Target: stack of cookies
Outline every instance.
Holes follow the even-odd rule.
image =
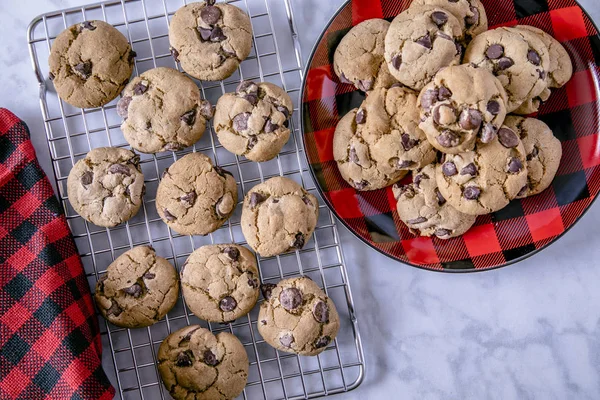
[[[351,84],[368,95],[360,107],[351,111],[338,122],[334,137],[334,154],[341,176],[358,191],[375,190],[392,186],[400,219],[416,234],[447,239],[465,234],[475,222],[477,216],[496,212],[507,206],[511,200],[539,194],[550,185],[558,169],[562,154],[562,145],[546,124],[527,115],[537,112],[541,104],[550,97],[552,88],[560,88],[570,80],[573,70],[569,54],[558,41],[542,30],[529,26],[504,27],[488,30],[486,11],[479,0],[416,0],[391,22],[375,19],[364,21],[350,30],[337,47],[334,57],[334,69],[341,83]],[[412,183],[405,185],[398,184],[408,173],[412,173]]]
[[[193,145],[202,137],[210,120],[214,118],[213,128],[223,147],[232,153],[256,162],[268,161],[276,157],[290,138],[289,122],[293,112],[293,102],[284,89],[267,82],[241,81],[234,93],[225,93],[214,107],[203,97],[197,84],[187,74],[199,80],[219,81],[230,77],[250,53],[253,38],[250,17],[233,5],[208,0],[180,7],[171,20],[169,34],[172,56],[186,73],[171,68],[153,68],[130,80],[137,56],[125,37],[116,29],[103,21],[86,21],[72,26],[60,34],[53,43],[50,56],[50,77],[60,98],[78,108],[102,107],[122,94],[114,110],[123,119],[121,130],[130,147],[138,152],[150,154],[178,151]],[[260,307],[258,330],[268,344],[279,350],[304,355],[318,355],[334,340],[339,329],[339,316],[331,299],[308,277],[281,280],[278,284],[261,284],[256,255],[247,248],[230,243],[202,246],[190,255],[179,272],[150,246],[138,246],[122,254],[109,266],[96,284],[95,299],[101,315],[112,324],[129,329],[148,327],[160,321],[175,305],[181,291],[187,306],[197,317],[210,322],[228,323],[245,316],[256,306],[262,289],[264,300]],[[234,335],[223,333],[216,335],[198,326],[190,326],[173,333],[164,340],[158,352],[158,368],[169,392],[175,399],[234,398],[244,389],[248,375],[248,358],[243,345]],[[158,214],[169,228],[182,235],[206,235],[220,228],[233,214],[238,204],[238,188],[233,174],[217,165],[206,155],[194,152],[182,157],[163,171],[157,191],[155,203]],[[68,198],[75,211],[94,225],[111,228],[128,221],[137,214],[143,203],[145,188],[139,154],[119,147],[94,148],[75,164],[68,177]],[[297,183],[284,177],[274,177],[252,188],[244,199],[241,220],[242,231],[249,246],[264,258],[304,248],[316,228],[319,212],[318,199]]]

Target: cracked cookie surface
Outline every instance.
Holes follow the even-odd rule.
[[[462,235],[470,229],[476,220],[476,216],[461,213],[449,204],[439,191],[436,178],[436,168],[433,163],[413,173],[413,183],[403,186],[394,185],[393,192],[397,202],[397,211],[400,218],[412,231],[421,236],[435,236],[441,239],[448,239]]]
[[[135,149],[144,153],[155,153],[163,151],[177,151],[192,145],[200,139],[205,130],[207,120],[212,118],[213,111],[209,102],[201,98],[200,90],[192,80],[185,75],[174,69],[161,67],[150,70],[135,78],[127,85],[117,106],[117,111],[124,120],[121,126],[125,139]]]
[[[455,16],[459,22],[464,33],[466,42],[479,34],[488,30],[488,21],[484,6],[479,0],[413,0],[410,7],[427,5],[442,8],[447,10]]]
[[[337,47],[334,56],[334,69],[341,82],[353,84],[358,89],[366,92],[379,87],[387,88],[398,81],[390,73],[384,57],[384,47],[385,37],[391,24],[383,19],[371,19],[362,22],[351,29],[343,38]]]
[[[241,393],[245,386],[248,378],[249,360],[244,346],[233,334],[222,332],[216,335],[198,325],[192,325],[174,332],[165,338],[158,349],[158,369],[165,387],[172,397],[177,400],[230,400],[235,398]]]
[[[139,156],[133,152],[123,148],[101,147],[92,150],[82,159],[77,162],[70,172],[67,181],[67,187],[69,200],[74,210],[86,220],[103,227],[114,227],[132,218],[139,210],[143,202],[144,186],[144,178],[139,165]]]
[[[559,167],[562,155],[562,146],[560,142],[554,135],[551,129],[544,122],[534,118],[526,118],[514,116],[508,116],[505,121],[505,125],[512,129],[519,135],[523,143],[525,149],[528,174],[527,183],[518,194],[517,198],[522,198],[535,195],[542,192],[550,186],[556,174]]]
[[[547,74],[550,64],[549,51],[545,44],[533,33],[524,30],[502,27],[482,33],[473,39],[466,50],[464,60],[465,64],[471,63],[478,67],[487,69],[499,79],[506,91],[508,96],[507,109],[509,113],[515,111],[527,100],[537,98],[547,87]]]
[[[504,125],[499,129],[496,139],[486,144],[479,142],[473,151],[451,155],[447,154],[436,168],[436,178],[439,190],[448,203],[460,212],[471,215],[483,215],[497,211],[508,205],[511,200],[515,199],[519,192],[527,182],[526,154],[523,144],[516,133]]]
[[[222,80],[232,75],[242,61],[248,57],[252,44],[252,26],[249,17],[240,9],[232,5],[223,3],[217,3],[213,1],[191,3],[178,9],[171,21],[169,31],[169,40],[175,60],[179,62],[184,71],[198,79],[210,81]]]
[[[181,158],[165,170],[157,190],[156,201],[157,212],[161,218],[170,228],[183,235],[205,235],[214,231],[223,225],[233,213],[237,204],[237,189],[236,182],[232,174],[217,166],[213,166],[211,159],[202,153],[191,153]]]
[[[291,179],[281,177],[274,177],[252,188],[245,196],[241,219],[241,226],[242,232],[249,246],[263,257],[275,256],[291,250],[302,249],[309,240],[315,229],[319,214],[317,198]]]
[[[404,177],[408,170],[418,169],[434,161],[436,153],[423,132],[418,126],[419,115],[417,107],[417,95],[409,89],[398,87],[388,89],[380,88],[373,90],[359,108],[351,111],[341,119],[336,128],[333,140],[333,153],[342,177],[353,187],[358,190],[374,190],[389,186]]]
[[[178,299],[179,287],[177,273],[174,267],[164,258],[157,256],[153,248],[149,246],[138,246],[124,253],[108,266],[106,274],[98,280],[94,296],[98,308],[103,317],[116,326],[128,328],[138,328],[150,326],[162,319],[173,307]]]
[[[249,81],[243,81],[238,86],[235,93],[227,93],[218,100],[213,124],[220,143],[229,151],[235,154],[244,156],[253,161],[260,162],[269,160],[277,156],[290,137],[289,120],[293,110],[293,103],[288,94],[281,88],[268,82],[256,83]]]
[[[257,324],[259,333],[269,345],[281,351],[308,356],[314,356],[322,352],[336,337],[340,327],[339,315],[333,302],[314,281],[307,277],[297,277],[281,280],[277,285],[271,284],[261,285],[266,300],[261,304]]]
[[[217,245],[209,245],[198,248],[187,258],[181,273],[182,293],[189,308],[198,318],[211,322],[229,322],[249,313],[258,300],[259,292],[259,277],[256,259],[253,253],[245,247],[233,244],[221,244]]]
[[[53,43],[49,58],[50,77],[60,98],[72,105],[79,108],[90,108],[103,106],[116,98],[126,85],[133,71],[135,53],[125,37],[114,27],[102,21],[92,20],[73,25],[58,35]]]
[[[428,6],[415,6],[399,14],[392,22],[385,39],[385,57],[390,73],[403,84],[416,90],[421,90],[434,76],[439,70],[447,66],[459,64],[463,48],[458,43],[462,38],[462,32],[460,23],[452,14],[444,9]]]
[[[458,153],[472,150],[478,138],[485,143],[492,141],[505,118],[506,112],[507,95],[501,83],[488,70],[467,65],[449,67],[439,72],[432,81],[421,91],[418,101],[421,118],[419,126],[425,133],[430,143],[439,150],[445,153]]]

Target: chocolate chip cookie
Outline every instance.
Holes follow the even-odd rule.
[[[249,81],[243,81],[238,86],[235,93],[227,93],[218,100],[213,124],[220,143],[229,151],[238,155],[243,155],[250,160],[258,162],[267,161],[277,156],[290,137],[289,119],[293,111],[293,104],[288,94],[281,88],[268,82],[256,83]]]
[[[114,27],[102,21],[92,20],[73,25],[58,35],[53,42],[49,58],[50,78],[53,82],[58,96],[69,104],[79,108],[90,108],[103,106],[116,98],[128,82],[133,70],[135,53],[125,37]]]
[[[229,322],[247,314],[256,304],[259,294],[259,277],[256,259],[253,253],[244,247],[233,244],[220,244],[218,245],[209,245],[198,248],[189,256],[182,269],[181,273],[182,293],[189,308],[198,318],[211,322]]]
[[[392,22],[385,39],[385,57],[390,73],[403,84],[416,90],[420,90],[433,79],[434,75],[442,68],[460,63],[462,48],[458,42],[462,39],[462,31],[460,22],[450,13],[444,9],[430,6],[415,6],[399,14]]]
[[[281,177],[274,177],[252,188],[246,195],[244,201],[241,222],[242,232],[248,244],[258,253],[264,257],[274,256],[291,250],[302,249],[313,233],[317,223],[319,211],[317,198],[309,193],[297,183],[287,178]]]
[[[367,92],[372,89],[382,87],[387,88],[398,81],[390,73],[384,57],[384,41],[390,25],[388,21],[381,19],[371,19],[362,22],[351,29],[343,38],[337,47],[334,56],[334,69],[341,82],[351,84],[360,90]]]
[[[550,65],[549,51],[545,44],[535,34],[513,28],[502,27],[482,33],[472,40],[466,51],[464,62],[473,64],[478,67],[487,69],[498,78],[506,90],[508,97],[507,109],[509,113],[517,109],[527,100],[537,98],[547,87],[547,72]]]
[[[262,286],[265,301],[261,305],[258,317],[258,331],[267,343],[280,351],[308,356],[315,356],[322,352],[336,338],[340,325],[339,316],[332,300],[321,290],[317,284],[306,276],[281,280],[277,285],[267,284]]]
[[[138,328],[150,326],[162,319],[173,307],[177,300],[179,292],[179,284],[175,268],[164,258],[157,256],[153,248],[149,246],[138,246],[124,253],[108,266],[106,274],[99,279],[96,285],[95,296],[96,304],[102,316],[114,325],[127,328]]]
[[[523,144],[516,133],[504,125],[499,130],[496,138],[488,143],[478,143],[474,151],[452,155],[446,155],[444,161],[437,166],[436,177],[439,190],[448,203],[462,213],[473,215],[479,215],[488,214],[499,210],[507,206],[510,201],[515,198],[527,182],[526,154]]]
[[[161,67],[150,70],[135,78],[127,85],[117,106],[117,112],[124,120],[121,127],[125,138],[134,149],[144,153],[155,153],[163,151],[176,151],[192,145],[200,139],[206,129],[206,121],[212,117],[213,109],[209,102],[201,98],[200,91],[194,82],[185,75],[174,69]]]
[[[108,147],[100,147],[92,150],[82,159],[77,162],[70,172],[67,181],[67,187],[69,200],[74,210],[86,220],[96,225],[104,227],[114,227],[132,218],[139,210],[142,204],[144,191],[144,178],[139,165],[139,156],[127,149]]]
[[[540,193],[550,186],[554,178],[559,167],[562,155],[562,146],[560,142],[553,134],[552,130],[543,122],[534,118],[526,118],[514,116],[510,116],[506,119],[505,124],[519,135],[523,143],[527,155],[526,162],[528,173],[527,183],[518,194],[517,198],[522,198],[535,195]]]
[[[353,110],[338,123],[333,140],[333,153],[342,177],[352,186],[358,190],[374,190],[389,186],[404,177],[408,171],[420,168],[435,160],[435,152],[418,125],[419,114],[416,106],[418,97],[411,90],[399,87],[393,87],[389,89],[382,88],[374,89],[358,109]]]
[[[252,27],[250,19],[242,10],[232,5],[224,3],[215,4],[215,0],[209,0],[205,2],[194,2],[182,7],[176,12],[171,21],[169,31],[169,37],[172,55],[185,71],[197,79],[211,81],[222,80],[232,75],[242,61],[248,57],[252,44]]]
[[[469,41],[478,34],[485,32],[488,28],[488,21],[484,6],[479,0],[415,0],[411,2],[411,7],[427,5],[441,8],[447,10],[455,16],[459,22],[464,33],[465,41]]]
[[[180,159],[164,171],[163,175],[157,190],[156,201],[157,212],[162,219],[170,228],[183,235],[205,235],[214,231],[223,225],[226,220],[232,215],[237,204],[237,189],[236,182],[232,174],[217,166],[213,166],[211,159],[200,153],[191,153]]]
[[[246,384],[248,376],[249,362],[247,354],[243,345],[233,334],[222,332],[216,335],[198,325],[192,325],[181,329],[167,336],[161,344],[158,353],[158,369],[166,389],[175,400],[191,399],[200,400],[230,400],[236,398],[243,390]]]
[[[446,153],[458,153],[468,151],[473,149],[478,138],[484,143],[488,143],[493,140],[506,115],[507,95],[501,83],[488,70],[467,65],[447,67],[438,73],[432,82],[427,85],[420,93],[418,102],[420,110],[421,120],[419,126],[425,133],[430,143],[439,150]]]
[[[402,186],[396,184],[393,188],[394,195],[397,200],[397,211],[400,218],[413,232],[421,236],[435,236],[441,239],[448,239],[462,235],[470,229],[475,222],[476,216],[462,213],[450,205],[442,195],[437,186],[435,164],[431,164],[413,173],[413,183]]]

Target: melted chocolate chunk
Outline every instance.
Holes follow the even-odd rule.
[[[194,357],[192,351],[190,350],[186,350],[186,351],[179,353],[175,362],[176,366],[181,367],[187,367],[192,366]]]
[[[168,222],[172,222],[176,220],[177,218],[173,215],[165,208],[163,211],[163,213]]]
[[[445,13],[441,11],[436,11],[431,14],[431,18],[434,23],[439,27],[443,26],[448,20],[448,15]]]
[[[430,50],[432,49],[432,42],[431,38],[429,34],[417,39],[415,42],[420,45]]]
[[[402,55],[400,54],[398,54],[394,56],[391,61],[392,66],[398,71],[402,63]]]
[[[305,243],[305,239],[304,234],[303,234],[299,232],[299,233],[296,234],[292,247],[297,249],[301,249],[304,247]]]
[[[223,311],[226,312],[230,312],[234,310],[237,306],[237,302],[233,297],[229,296],[222,298],[219,304],[219,308]]]
[[[460,175],[467,175],[476,176],[478,172],[478,170],[475,164],[474,163],[470,163],[461,169]]]
[[[404,151],[408,151],[413,148],[419,144],[419,141],[410,137],[410,135],[406,133],[405,133],[401,135],[401,141]]]
[[[181,196],[180,199],[181,202],[185,203],[190,207],[192,207],[195,203],[197,196],[195,192],[190,192],[186,194]]]
[[[289,348],[290,348],[292,344],[295,340],[292,334],[290,333],[285,333],[287,334],[282,335],[279,340],[282,346]]]
[[[224,248],[223,251],[230,259],[234,261],[238,261],[240,256],[240,250],[235,247],[227,246],[229,247]]]
[[[407,224],[412,225],[414,225],[422,223],[427,221],[427,218],[423,217],[418,217],[418,218],[410,220],[407,221]]]
[[[537,66],[539,66],[541,62],[540,56],[539,56],[538,52],[532,49],[531,48],[528,52],[527,57],[528,61]]]
[[[277,286],[276,285],[271,283],[264,283],[266,284],[262,284],[260,288],[263,296],[265,300],[269,300],[271,297],[273,289]]]
[[[498,59],[504,55],[504,48],[502,45],[498,44],[494,44],[490,46],[489,46],[487,50],[486,51],[486,55],[488,59],[490,59],[494,60]]]
[[[482,143],[486,144],[491,142],[495,139],[496,135],[496,129],[493,125],[488,123],[489,124],[485,124],[482,130],[481,135],[481,139]]]
[[[108,171],[113,174],[122,174],[127,176],[131,176],[131,172],[129,168],[126,166],[122,164],[114,164],[109,167]]]
[[[321,348],[325,347],[331,342],[331,338],[328,336],[324,336],[316,340],[314,344],[315,348]]]
[[[452,92],[445,86],[444,87],[443,85],[439,87],[438,92],[438,100],[443,101],[448,99],[452,96]]]
[[[366,110],[365,110],[361,108],[357,111],[355,119],[357,124],[361,124],[365,123],[366,119]]]
[[[492,100],[488,102],[487,107],[486,107],[488,112],[489,112],[493,115],[498,115],[500,112],[501,107],[499,102],[495,101],[496,100]]]
[[[302,305],[303,297],[301,292],[298,288],[290,287],[292,288],[287,288],[281,291],[279,298],[280,303],[284,309],[290,311],[295,309]]]
[[[261,194],[257,192],[252,192],[249,199],[249,204],[251,208],[254,208],[259,204],[265,201],[266,199],[266,197]]]
[[[215,354],[210,350],[209,351],[208,349],[204,351],[203,356],[203,362],[208,365],[211,366],[215,366],[219,363],[217,359]]]
[[[190,126],[194,125],[194,124],[196,120],[196,109],[194,109],[187,112],[180,117],[180,120],[183,121],[186,125]]]
[[[206,6],[201,9],[200,17],[207,25],[212,25],[216,24],[219,20],[221,16],[221,11],[218,7],[212,6]]]
[[[481,193],[481,189],[476,186],[467,186],[463,191],[463,195],[466,199],[470,200],[474,200],[478,199]]]
[[[132,100],[132,96],[126,96],[121,98],[117,104],[117,105],[116,109],[117,113],[121,118],[126,119],[128,118],[128,109],[130,104]]]
[[[73,68],[76,73],[84,79],[86,80],[90,78],[92,74],[92,65],[91,61],[86,61],[86,62],[78,64],[75,66]]]
[[[139,298],[143,293],[143,289],[141,285],[137,283],[136,283],[131,286],[127,288],[121,289],[125,294],[133,296],[135,298]]]
[[[329,320],[329,308],[325,302],[323,301],[318,301],[314,306],[312,311],[313,315],[313,316],[317,322],[322,323],[327,323]]]
[[[82,184],[82,185],[86,186],[92,183],[93,179],[93,172],[89,171],[87,171],[81,176],[80,180]]]
[[[502,127],[498,132],[498,137],[500,142],[504,147],[508,148],[512,148],[517,147],[519,143],[519,139],[518,137],[511,129]]]
[[[523,167],[523,165],[520,159],[515,157],[514,157],[509,160],[507,169],[509,173],[516,174],[522,171]]]
[[[233,128],[237,131],[239,132],[248,129],[248,121],[251,115],[252,114],[247,112],[245,113],[241,113],[236,115],[233,119]]]

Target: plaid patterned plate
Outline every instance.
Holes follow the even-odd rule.
[[[558,173],[551,187],[541,194],[528,199],[513,201],[507,208],[490,215],[479,217],[474,227],[462,237],[446,241],[413,236],[398,218],[391,188],[370,192],[357,192],[341,178],[333,157],[332,140],[336,124],[349,110],[360,105],[365,96],[350,85],[341,83],[333,71],[333,54],[338,43],[352,26],[371,18],[385,18],[390,20],[409,6],[411,0],[351,0],[340,9],[322,35],[310,58],[303,89],[302,119],[305,148],[312,172],[325,200],[341,221],[365,243],[394,259],[421,268],[450,272],[480,271],[509,265],[534,254],[556,240],[577,222],[594,201],[600,189],[600,60],[600,39],[596,28],[581,7],[574,0],[483,0],[491,28],[521,24],[533,25],[550,33],[562,43],[570,54],[574,65],[574,76],[566,86],[554,91],[549,101],[541,107],[538,117],[549,125],[563,144],[563,157]]]

